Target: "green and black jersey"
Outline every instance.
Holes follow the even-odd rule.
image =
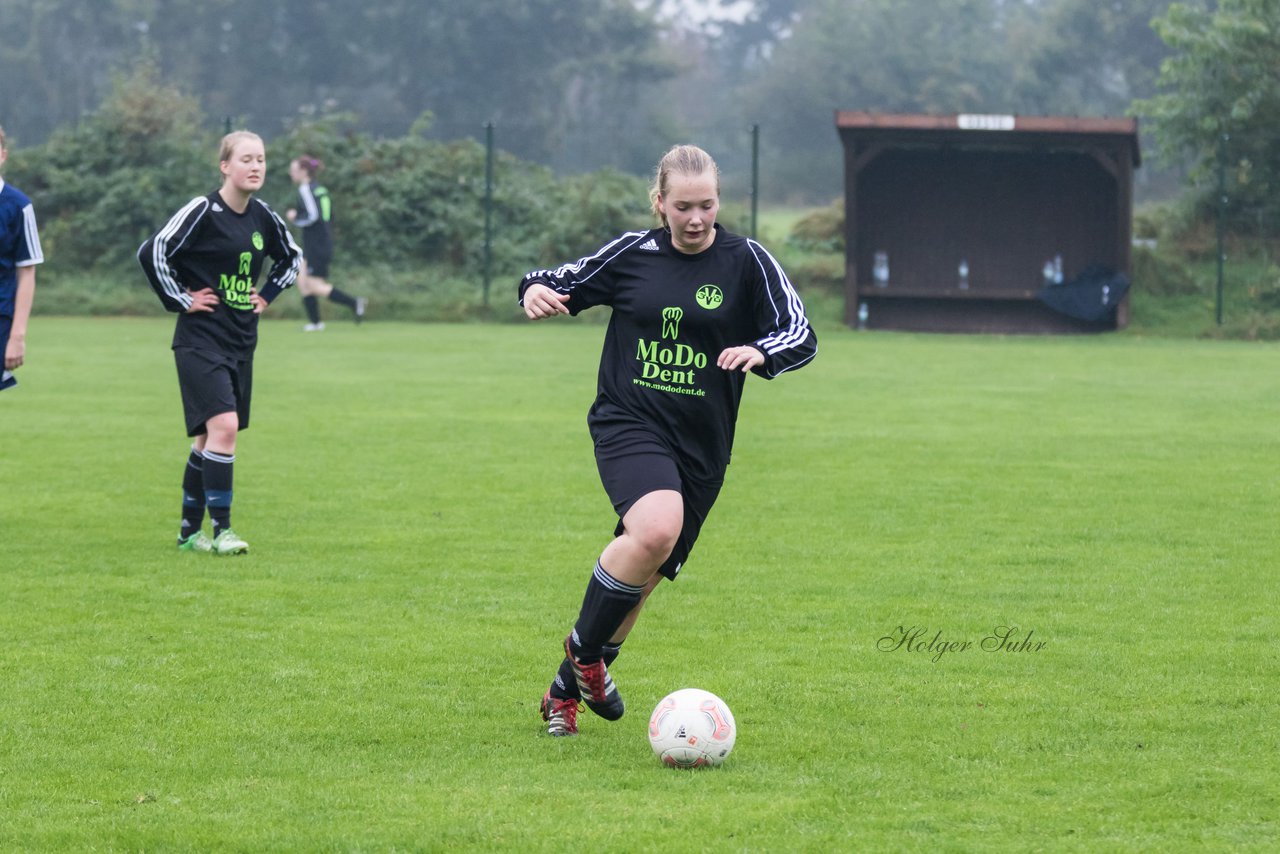
[[[745,375],[724,370],[715,365],[720,352],[731,346],[751,345],[763,352],[766,361],[753,371],[767,380],[805,365],[816,356],[817,341],[800,298],[779,263],[756,241],[727,232],[717,225],[714,243],[702,253],[686,254],[674,249],[668,229],[625,233],[593,254],[556,269],[530,272],[520,281],[520,297],[531,283],[541,283],[571,297],[567,305],[572,315],[597,304],[613,308],[599,366],[597,397],[587,417],[594,437],[635,426],[644,426],[662,438],[686,472],[709,481],[722,477],[730,455]]]
[[[322,257],[327,260],[332,257],[332,239],[331,232],[332,204],[328,189],[313,182],[306,182],[298,186],[298,199],[300,212],[294,223],[302,232],[303,247],[309,260]]]
[[[187,347],[249,360],[257,343],[258,317],[249,298],[267,258],[273,259],[265,283],[257,291],[268,303],[297,279],[301,256],[284,223],[264,202],[252,198],[243,214],[229,208],[218,192],[193,199],[173,216],[164,227],[141,246],[137,255],[149,282],[167,310],[179,313],[172,347]],[[220,302],[212,312],[185,313],[192,304],[191,292],[210,287],[219,295]]]

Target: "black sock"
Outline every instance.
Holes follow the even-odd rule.
[[[578,619],[575,624],[570,643],[578,660],[588,664],[603,658],[603,647],[616,632],[632,609],[641,601],[644,588],[623,583],[609,574],[598,561],[586,591]]]
[[[580,691],[573,673],[572,667],[567,658],[564,658],[550,688],[549,694],[556,699],[580,699]],[[606,644],[602,647],[603,651],[603,660],[607,668],[611,666],[620,653],[621,642],[617,644]]]
[[[206,500],[203,477],[203,454],[192,448],[184,470],[182,486],[183,495],[182,502],[182,520],[180,529],[179,540],[184,540],[201,529],[205,513]]]
[[[213,529],[215,538],[223,530],[230,527],[232,496],[234,455],[225,455],[205,450],[203,468],[206,502],[209,515],[213,522]]]
[[[307,316],[310,323],[315,324],[320,323],[320,317],[317,298],[313,295],[308,295],[303,297],[304,308]]]
[[[303,299],[304,308],[309,322],[313,324],[317,324],[321,322],[317,297],[313,295],[305,295]]]
[[[328,299],[333,302],[346,306],[353,310],[357,307],[355,298],[347,294],[334,286],[329,294]]]

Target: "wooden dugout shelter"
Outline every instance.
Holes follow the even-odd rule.
[[[1024,333],[1090,332],[1124,328],[1128,315],[1127,291],[1104,319],[1085,321],[1053,310],[1038,298],[1043,286],[1052,281],[1069,284],[1082,273],[1104,269],[1130,276],[1133,171],[1141,164],[1136,120],[1124,118],[1030,117],[998,115],[913,115],[836,111],[836,125],[843,145],[845,168],[846,322],[858,326],[861,308],[868,328],[934,331]]]

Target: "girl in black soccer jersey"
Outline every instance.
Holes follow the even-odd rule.
[[[249,426],[253,360],[260,313],[297,278],[301,255],[282,220],[253,194],[262,187],[266,171],[264,144],[256,134],[239,130],[223,138],[219,158],[223,181],[220,190],[191,200],[139,248],[138,257],[150,283],[166,308],[179,314],[172,343],[189,437],[195,437],[183,478],[183,504],[178,549],[226,555],[246,553],[249,545],[229,527],[237,433]],[[201,531],[206,507],[214,525],[212,541]],[[265,284],[257,289],[258,277],[267,259],[272,262]]]
[[[327,189],[315,182],[316,175],[323,169],[323,163],[315,157],[305,155],[291,161],[288,174],[298,188],[298,204],[301,211],[292,207],[286,211],[286,218],[302,230],[305,269],[298,281],[308,319],[304,331],[323,331],[324,325],[320,318],[318,296],[351,308],[358,324],[363,318],[367,303],[366,298],[350,296],[327,282],[333,251],[330,223],[331,217],[331,199]]]
[[[662,228],[623,234],[593,254],[557,269],[529,272],[520,283],[520,300],[529,319],[538,320],[606,304],[612,308],[598,374],[598,393],[588,415],[599,473],[620,520],[590,579],[577,621],[564,643],[564,658],[540,708],[551,735],[576,735],[579,698],[596,714],[613,721],[623,714],[624,704],[608,670],[648,596],[663,577],[674,580],[691,550],[722,485],[729,459],[740,398],[747,372],[769,379],[807,364],[816,355],[816,341],[800,299],[778,262],[758,242],[729,233],[714,222],[719,208],[719,172],[713,160],[697,146],[674,146],[660,161],[650,196]]]

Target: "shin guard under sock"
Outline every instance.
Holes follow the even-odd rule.
[[[590,663],[602,659],[603,647],[615,634],[630,612],[642,599],[644,587],[627,584],[611,576],[598,561],[588,585],[578,619],[574,627],[570,642],[574,654],[582,663]]]
[[[184,470],[182,485],[182,518],[179,539],[184,540],[201,529],[206,509],[206,498],[203,477],[203,465],[204,459],[202,453],[192,448]]]
[[[335,287],[333,287],[327,299],[333,302],[346,306],[354,310],[357,304],[355,298]]]
[[[320,317],[318,305],[318,299],[313,295],[303,296],[304,308],[308,319],[311,324],[320,324]]]
[[[213,522],[214,537],[230,526],[232,497],[234,454],[221,454],[205,449],[204,454],[204,464],[203,469],[207,510]]]

